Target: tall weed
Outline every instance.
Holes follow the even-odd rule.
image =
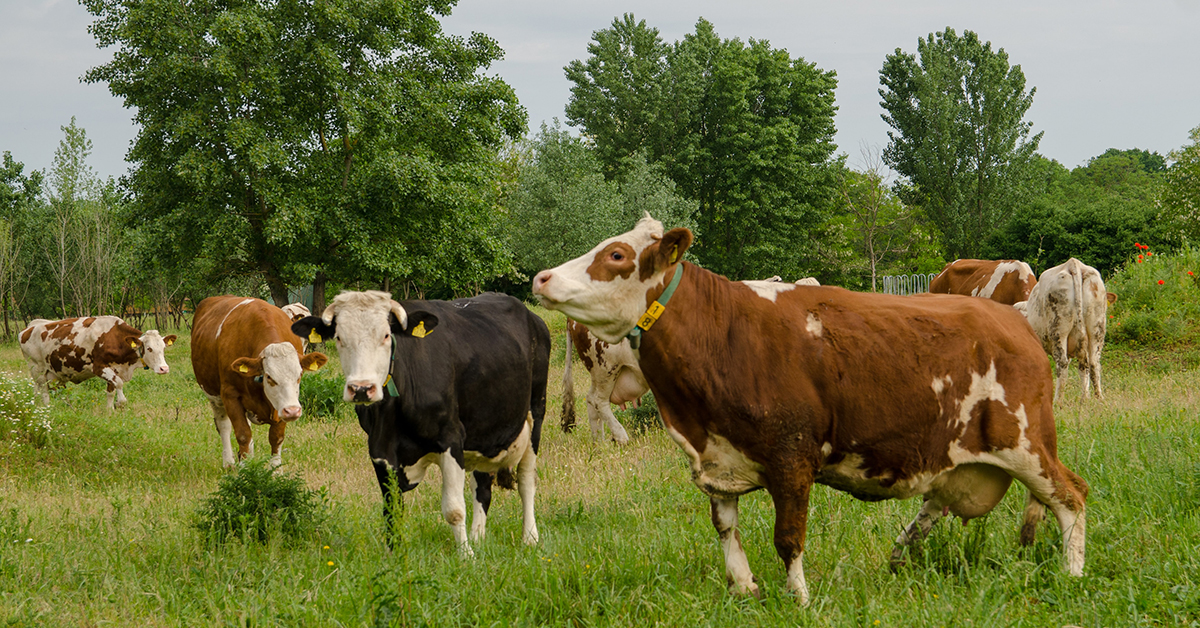
[[[236,471],[221,478],[218,489],[205,500],[198,511],[193,525],[209,543],[220,544],[234,537],[247,542],[267,543],[274,538],[279,538],[285,542],[295,543],[312,537],[329,516],[328,497],[323,490],[317,491],[309,489],[301,477],[279,474],[277,468],[270,468],[262,462],[246,461]]]

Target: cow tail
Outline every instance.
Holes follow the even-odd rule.
[[[516,481],[511,468],[502,468],[496,472],[496,481],[500,488],[507,490],[512,490],[516,489]]]
[[[1087,360],[1078,361],[1080,366],[1084,366],[1086,362],[1090,360],[1092,345],[1092,338],[1084,317],[1084,295],[1082,285],[1083,268],[1081,268],[1082,264],[1073,258],[1076,263],[1071,265],[1071,272],[1075,297],[1075,305],[1077,320],[1083,327],[1083,350],[1082,355],[1088,356]]]
[[[566,335],[565,364],[563,378],[561,425],[563,432],[570,433],[574,427],[576,422],[575,400],[572,371],[573,355],[573,346],[570,334],[570,327],[568,323]]]

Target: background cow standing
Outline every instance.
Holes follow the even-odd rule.
[[[115,315],[57,320],[36,319],[18,335],[21,349],[29,365],[31,376],[45,404],[49,405],[49,388],[53,385],[64,385],[69,382],[78,383],[98,376],[107,382],[107,408],[111,410],[127,402],[122,386],[132,378],[139,366],[166,375],[170,370],[165,358],[165,349],[176,341],[176,335],[161,336],[157,330],[139,331]]]
[[[530,545],[539,541],[534,512],[537,455],[545,409],[551,337],[545,323],[515,298],[493,293],[452,301],[394,301],[387,292],[342,292],[319,317],[310,317],[294,324],[292,329],[316,342],[334,337],[346,380],[344,399],[355,403],[360,424],[368,436],[368,449],[383,496],[385,519],[393,531],[391,482],[404,492],[414,489],[423,479],[430,464],[440,466],[442,477],[442,514],[463,554],[473,554],[468,541],[463,493],[465,477],[469,473],[474,505],[470,538],[477,542],[483,539],[494,477],[515,467],[523,511],[523,540]]]
[[[291,332],[292,319],[279,308],[259,299],[231,296],[217,296],[204,299],[196,308],[191,337],[192,362],[197,382],[209,399],[222,448],[223,465],[230,468],[236,464],[229,436],[235,435],[239,446],[237,461],[253,456],[253,435],[249,423],[269,425],[270,465],[281,465],[281,450],[288,422],[300,418],[299,385],[303,373],[319,370],[328,360],[322,353],[302,354],[300,339]]]
[[[775,548],[786,566],[788,588],[804,603],[809,599],[803,566],[810,489],[816,481],[868,501],[924,495],[917,517],[898,538],[893,563],[902,561],[904,546],[921,537],[948,511],[966,520],[987,514],[1000,500],[1015,477],[1029,489],[1021,538],[1027,543],[1048,505],[1058,520],[1063,538],[1065,568],[1073,575],[1083,574],[1087,484],[1058,460],[1049,364],[1019,312],[987,300],[938,295],[909,297],[856,293],[837,288],[733,282],[679,259],[693,239],[686,228],[663,234],[661,224],[647,216],[631,232],[606,240],[585,255],[535,276],[533,290],[544,304],[586,324],[601,339],[616,343],[637,324],[642,330],[639,360],[668,432],[690,459],[693,482],[710,497],[712,519],[724,550],[728,580],[733,591],[758,594],[738,532],[738,496],[765,487],[775,504]]]
[[[1072,257],[1066,263],[1045,270],[1026,301],[1015,305],[1026,317],[1048,353],[1056,363],[1058,380],[1055,389],[1055,400],[1061,399],[1068,366],[1072,358],[1076,359],[1082,375],[1083,396],[1087,395],[1093,383],[1096,398],[1103,398],[1101,378],[1101,354],[1105,340],[1107,320],[1107,306],[1117,300],[1117,295],[1106,291],[1100,272]]]
[[[589,332],[584,326],[568,318],[567,325],[568,344],[564,369],[561,424],[563,431],[568,432],[573,428],[576,419],[572,364],[572,347],[588,372],[590,381],[589,391],[586,398],[588,418],[593,440],[597,442],[603,441],[606,424],[614,440],[619,444],[627,444],[629,436],[612,411],[611,404],[617,404],[623,411],[627,403],[639,408],[641,397],[649,390],[628,339],[614,344],[602,341]]]
[[[954,294],[987,298],[1002,304],[1011,305],[1027,299],[1037,280],[1031,268],[1027,263],[1017,260],[993,260],[959,259],[946,265],[942,271],[929,282],[929,293]]]

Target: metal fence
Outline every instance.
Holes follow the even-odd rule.
[[[928,292],[930,281],[939,273],[930,273],[928,274],[898,275],[882,276],[882,292],[886,294],[907,295]]]

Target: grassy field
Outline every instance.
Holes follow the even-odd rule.
[[[365,436],[350,416],[302,419],[291,426],[283,449],[284,469],[327,491],[335,515],[315,539],[301,544],[206,546],[190,525],[196,510],[224,474],[210,411],[192,376],[187,338],[170,350],[171,374],[157,377],[141,371],[126,388],[130,406],[108,414],[100,381],[70,387],[52,398],[52,432],[44,448],[0,438],[0,625],[25,626],[498,626],[521,625],[610,626],[1183,626],[1200,624],[1200,432],[1196,422],[1200,374],[1194,354],[1106,350],[1106,400],[1082,400],[1076,373],[1057,411],[1061,458],[1089,482],[1087,565],[1082,579],[1062,573],[1056,524],[1043,524],[1034,547],[1019,549],[1017,535],[1024,490],[1013,489],[994,513],[965,527],[951,518],[938,525],[910,565],[893,575],[886,566],[893,539],[916,512],[918,500],[866,504],[822,486],[814,488],[805,563],[814,602],[804,609],[785,595],[785,573],[770,541],[774,510],[762,491],[742,499],[741,527],[747,552],[765,596],[760,602],[726,594],[723,560],[709,517],[707,499],[692,486],[683,456],[661,429],[635,433],[628,447],[592,443],[585,424],[568,436],[558,429],[564,319],[538,310],[550,320],[555,342],[548,415],[539,460],[537,516],[542,543],[532,549],[521,544],[520,506],[516,492],[495,492],[487,540],[470,560],[460,558],[440,514],[438,471],[405,499],[404,536],[392,551],[383,540],[379,490],[366,454]],[[27,378],[20,352],[12,343],[0,346],[0,370]],[[575,368],[581,417],[585,370]],[[264,457],[266,432],[255,427],[259,458]]]

